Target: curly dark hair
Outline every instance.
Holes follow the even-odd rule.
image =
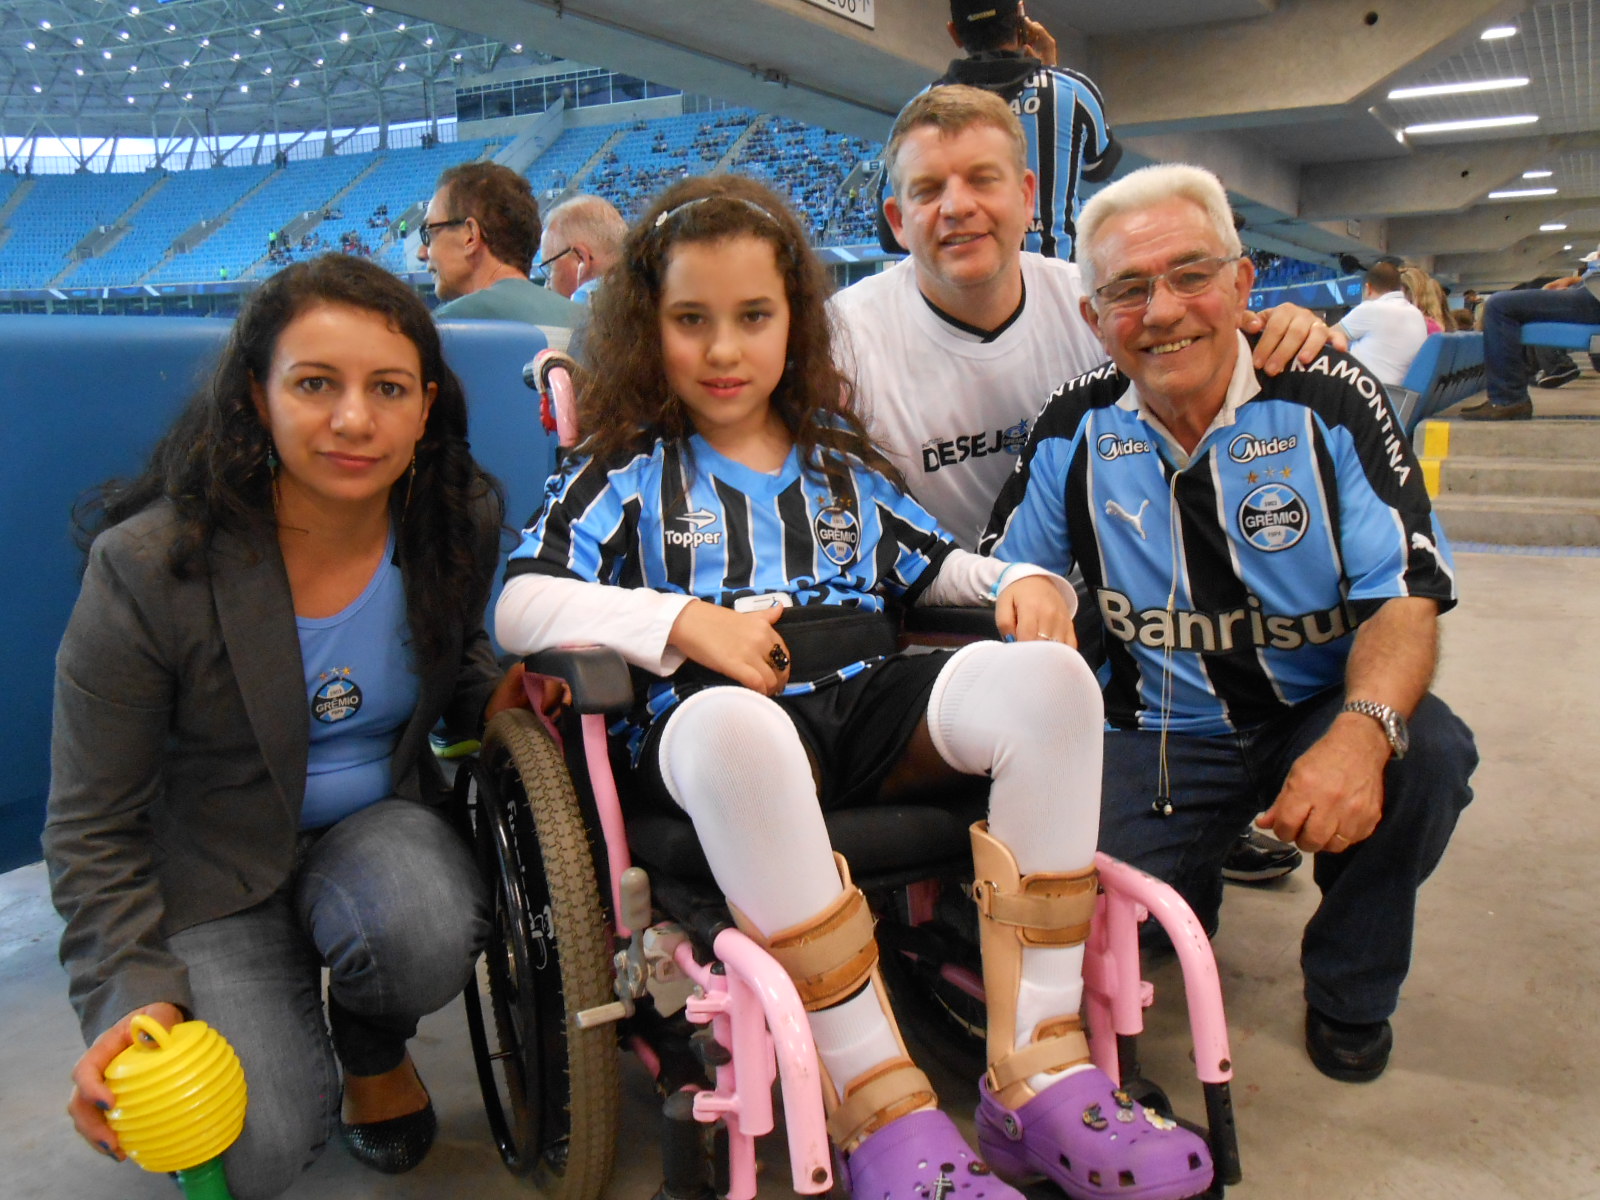
[[[424,384],[437,384],[437,393],[415,453],[415,476],[407,488],[392,488],[390,502],[405,590],[408,619],[419,667],[434,664],[448,650],[453,630],[472,627],[482,614],[466,611],[481,598],[464,583],[478,573],[481,549],[499,526],[504,504],[500,485],[473,460],[467,440],[467,407],[462,385],[444,360],[438,331],[421,297],[394,275],[365,259],[332,253],[287,268],[264,282],[244,304],[213,373],[157,445],[144,471],[132,480],[111,480],[84,496],[73,515],[84,548],[96,534],[164,499],[173,503],[180,524],[169,565],[178,579],[206,573],[213,535],[224,528],[258,540],[276,536],[273,483],[268,461],[270,438],[252,399],[252,382],[266,380],[279,335],[295,318],[318,304],[342,305],[381,315],[419,350]]]
[[[516,269],[525,277],[530,275],[542,235],[540,212],[529,181],[506,166],[491,162],[471,162],[449,168],[440,175],[435,190],[446,190],[452,220],[471,218],[476,221],[491,255],[501,262]]]
[[[725,174],[683,179],[661,193],[630,230],[618,261],[593,299],[587,359],[599,368],[586,376],[579,391],[580,453],[603,458],[648,450],[656,439],[683,440],[694,432],[686,408],[671,395],[665,377],[659,319],[662,282],[672,248],[686,242],[714,242],[741,236],[757,237],[773,246],[790,308],[787,367],[770,401],[797,446],[804,469],[827,480],[837,496],[847,496],[851,458],[887,477],[900,489],[906,485],[895,467],[874,444],[853,408],[854,384],[833,363],[828,309],[829,281],[794,213],[775,192],[751,178]]]

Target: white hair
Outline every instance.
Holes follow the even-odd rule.
[[[1091,290],[1098,283],[1100,266],[1095,257],[1097,237],[1105,220],[1131,210],[1147,208],[1175,198],[1188,200],[1202,209],[1213,226],[1225,255],[1239,255],[1242,248],[1226,193],[1219,179],[1206,169],[1187,164],[1154,164],[1134,171],[1097,192],[1087,203],[1076,223],[1075,258],[1083,272],[1085,290]]]

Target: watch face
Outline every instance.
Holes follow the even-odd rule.
[[[1403,757],[1409,748],[1409,733],[1407,725],[1403,718],[1397,713],[1391,712],[1385,722],[1387,732],[1397,756]]]

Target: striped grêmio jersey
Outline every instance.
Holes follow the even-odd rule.
[[[1454,570],[1447,543],[1434,518],[1420,468],[1380,384],[1349,355],[1326,351],[1307,368],[1296,364],[1276,378],[1258,372],[1238,407],[1227,406],[1182,468],[1173,466],[1168,443],[1142,416],[1128,379],[1110,364],[1062,386],[1049,402],[995,508],[981,548],[1007,560],[1027,560],[1063,574],[1076,561],[1098,603],[1107,636],[1106,703],[1108,721],[1117,728],[1161,728],[1163,673],[1172,672],[1167,727],[1177,733],[1214,735],[1251,727],[1342,681],[1355,626],[1391,597],[1429,596],[1445,611],[1456,601]]]
[[[507,578],[530,572],[686,595],[730,608],[742,597],[784,592],[796,606],[833,605],[882,612],[887,594],[909,605],[932,579],[955,544],[923,508],[880,475],[857,466],[847,495],[835,496],[824,479],[805,474],[794,449],[776,475],[760,472],[723,456],[696,434],[683,442],[658,441],[650,453],[608,463],[589,458],[575,460],[549,481],[544,505],[508,562]],[[636,749],[644,726],[667,712],[685,693],[671,678],[652,680],[631,741]],[[858,661],[821,680],[791,683],[783,694],[799,694],[858,673],[866,664]]]

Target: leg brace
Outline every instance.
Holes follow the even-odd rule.
[[[878,951],[873,932],[873,920],[862,891],[853,885],[844,858],[834,855],[845,891],[817,917],[767,936],[754,927],[736,907],[731,910],[740,929],[770,953],[789,974],[808,1013],[839,1004],[871,985],[898,1044],[901,1056],[887,1060],[837,1089],[824,1070],[824,1096],[829,1110],[828,1129],[834,1144],[847,1154],[871,1134],[901,1116],[936,1105],[936,1097],[926,1075],[911,1062],[889,1006],[878,967]]]

